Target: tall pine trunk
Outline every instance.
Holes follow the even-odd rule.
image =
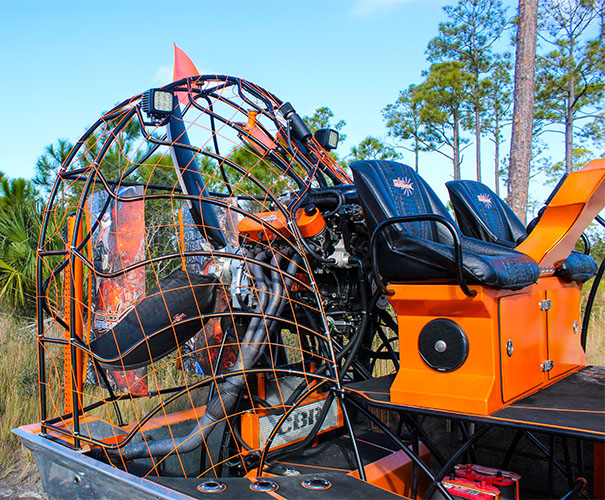
[[[566,172],[571,173],[573,166],[573,131],[575,90],[575,80],[574,69],[575,65],[574,58],[574,44],[572,39],[569,50],[570,52],[569,56],[568,71],[568,95],[565,119],[565,162]]]
[[[513,210],[522,221],[526,221],[531,154],[535,79],[535,62],[537,27],[538,0],[519,0],[519,16],[517,36],[514,95],[513,121],[507,196],[509,204]]]
[[[477,181],[481,183],[481,130],[480,115],[478,107],[480,105],[476,102],[475,113],[475,132],[476,154],[476,173]]]
[[[478,62],[475,58],[475,63],[473,64],[474,88],[473,92],[474,108],[475,131],[476,161],[476,178],[478,182],[481,182],[481,132],[480,109],[481,104],[480,101],[480,93],[479,71]],[[473,54],[477,54],[476,39],[475,31],[473,29],[472,36],[472,50]]]
[[[495,181],[495,191],[498,196],[500,196],[499,183],[499,160],[500,132],[499,117],[496,111],[494,119],[494,143],[495,147],[494,154],[494,163],[495,171],[494,169]]]
[[[454,112],[453,119],[453,160],[454,176],[454,180],[461,180],[460,163],[460,148],[459,125],[459,119],[456,112]]]
[[[415,164],[415,170],[418,174],[419,170],[419,142],[417,137],[415,137],[414,140],[414,144]]]

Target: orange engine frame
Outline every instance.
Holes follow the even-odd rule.
[[[238,231],[243,237],[251,239],[255,241],[266,241],[275,237],[275,232],[279,232],[286,237],[292,237],[290,232],[285,214],[280,211],[270,211],[268,212],[261,212],[254,214],[259,220],[248,217],[244,217],[238,224]],[[307,214],[303,208],[297,210],[295,215],[296,223],[303,237],[307,238],[315,236],[325,228],[325,221],[320,211],[316,209],[311,213]]]

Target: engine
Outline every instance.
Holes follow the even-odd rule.
[[[342,185],[325,189],[315,189],[306,196],[295,210],[296,226],[302,237],[307,250],[306,255],[313,273],[313,278],[322,298],[322,306],[331,329],[337,336],[349,338],[359,325],[359,314],[362,308],[362,287],[367,286],[366,267],[369,256],[369,243],[367,229],[354,186]],[[276,237],[276,232],[287,238],[292,230],[284,214],[278,211],[256,213],[254,217],[246,217],[239,222],[238,228],[243,250],[249,258],[265,259],[265,249],[269,243],[277,254],[288,256],[292,252],[283,238]],[[242,261],[235,264],[232,270],[232,304],[237,308],[250,311],[259,305],[251,286],[255,279]],[[296,303],[309,304],[314,300],[314,294],[300,283],[294,282],[290,290]],[[288,205],[290,193],[281,197],[281,202]],[[296,311],[289,313],[296,315]]]

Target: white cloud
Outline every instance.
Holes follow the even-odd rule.
[[[172,82],[173,76],[173,70],[171,66],[162,65],[157,69],[155,74],[153,80],[156,84],[163,85],[167,84]]]
[[[416,0],[356,0],[351,10],[352,15],[363,16],[372,14],[378,11],[388,11],[399,5],[412,2]]]

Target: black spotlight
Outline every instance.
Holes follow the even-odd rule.
[[[174,96],[173,92],[159,89],[150,89],[143,94],[141,100],[141,110],[147,114],[153,121],[161,121],[169,115],[171,114],[174,108]]]
[[[314,135],[319,144],[327,151],[333,150],[337,148],[339,139],[339,134],[335,129],[324,128],[316,131]]]

